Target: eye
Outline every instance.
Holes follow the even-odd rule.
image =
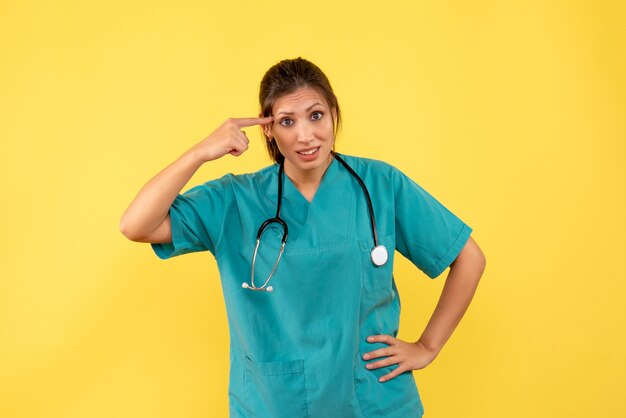
[[[324,112],[316,111],[311,114],[311,119],[314,120],[318,120],[322,118]]]
[[[294,123],[293,120],[289,119],[290,118],[285,118],[280,121],[280,124],[283,126],[290,126]]]

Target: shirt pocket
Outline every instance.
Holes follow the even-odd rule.
[[[397,365],[371,370],[365,368],[366,363],[362,358],[362,354],[358,353],[354,359],[354,375],[356,395],[362,412],[365,418],[386,417],[418,418],[423,416],[424,409],[416,386],[412,372],[405,372],[386,382],[382,383],[378,381],[379,378],[391,372]]]
[[[308,417],[308,411],[306,387],[304,368],[304,360],[298,360],[275,362],[255,362],[245,356],[244,361],[244,383],[246,402],[250,417],[262,418],[269,417],[283,418]]]
[[[371,293],[379,292],[385,290],[389,293],[392,289],[393,273],[393,268],[395,245],[395,235],[392,234],[379,238],[379,245],[384,245],[388,253],[388,260],[383,266],[377,266],[372,263],[371,252],[374,247],[373,239],[363,240],[359,240],[359,246],[361,258],[361,268],[363,279],[363,287],[366,292]]]

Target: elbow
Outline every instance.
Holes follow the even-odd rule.
[[[481,273],[485,271],[486,265],[486,257],[480,248],[480,247],[476,246],[476,252],[474,256],[475,260],[474,262]]]
[[[486,257],[480,248],[476,245],[470,257],[471,262],[479,280],[482,275],[486,267]]]
[[[125,216],[122,216],[122,217],[119,224],[119,229],[122,234],[123,235],[128,239],[132,241],[136,241],[138,240],[138,236],[134,230],[133,230],[132,226]]]
[[[486,259],[485,255],[481,252],[479,260],[478,260],[481,277],[486,267]]]

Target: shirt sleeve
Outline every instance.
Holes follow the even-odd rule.
[[[152,249],[159,258],[166,259],[189,253],[208,250],[215,255],[216,248],[222,234],[225,215],[234,199],[229,176],[225,176],[220,179],[211,181],[194,187],[176,197],[169,209],[172,233],[172,243],[151,243]]]
[[[454,261],[469,238],[473,230],[419,185],[395,168],[394,182],[396,217],[396,249],[429,277],[433,279],[437,277]]]

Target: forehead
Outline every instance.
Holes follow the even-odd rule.
[[[302,111],[306,109],[317,102],[326,107],[328,106],[325,98],[315,89],[308,87],[303,87],[291,93],[279,97],[275,102],[273,106],[273,112],[276,114],[282,111],[287,112],[295,112]]]

